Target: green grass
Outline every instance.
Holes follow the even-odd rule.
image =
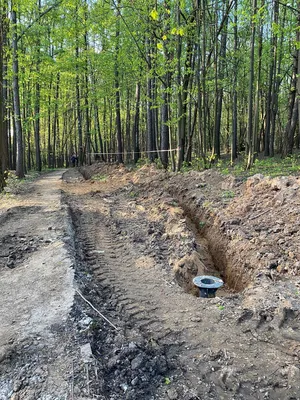
[[[250,170],[246,170],[245,166],[246,164],[245,160],[241,159],[234,164],[235,165],[230,165],[230,162],[223,160],[219,160],[215,167],[218,170],[224,175],[231,174],[235,176],[241,176],[246,178],[253,175],[258,174],[264,174],[262,175],[273,177],[299,174],[300,170],[300,154],[294,154],[294,155],[283,158],[279,156],[263,158],[264,157],[257,158],[254,163]]]
[[[222,197],[222,198],[227,199],[231,199],[235,197],[235,193],[233,191],[229,190],[225,190],[224,192],[223,190]]]
[[[219,161],[214,159],[212,163],[207,165],[212,169],[218,170],[222,175],[230,175],[247,178],[256,174],[262,174],[266,176],[274,177],[278,176],[295,175],[300,173],[300,153],[296,153],[283,159],[281,156],[277,155],[273,157],[264,157],[260,154],[249,171],[246,168],[247,160],[245,155],[240,155],[238,159],[232,165],[229,155],[222,155],[222,157]],[[200,171],[204,170],[203,158],[194,158],[190,165],[184,162],[182,168],[182,172],[187,172],[191,170],[196,170]]]

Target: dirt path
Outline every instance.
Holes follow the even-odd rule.
[[[0,313],[1,317],[0,334],[0,357],[1,361],[0,398],[5,399],[13,398],[28,399],[38,398],[39,393],[42,399],[53,393],[54,387],[58,397],[63,396],[68,390],[68,383],[64,376],[72,364],[72,360],[66,357],[62,335],[56,333],[64,330],[70,313],[74,298],[72,258],[65,244],[66,237],[69,233],[67,209],[61,203],[61,170],[42,177],[20,194],[1,202],[0,218],[1,224],[0,237],[1,243]]]
[[[42,177],[19,194],[1,202],[0,299],[1,322],[0,333],[0,399],[28,400],[39,399],[108,399],[112,400],[167,399],[193,400],[200,399],[300,399],[300,333],[298,286],[299,280],[296,274],[285,280],[271,263],[273,255],[270,249],[264,258],[267,268],[252,269],[253,251],[259,251],[251,241],[252,225],[263,233],[266,210],[257,208],[242,222],[237,210],[253,201],[240,185],[213,174],[174,175],[170,177],[161,172],[147,168],[136,173],[112,167],[100,166],[84,170],[84,174],[94,175],[95,179],[86,181],[76,169],[67,170],[60,182],[61,171]],[[191,282],[192,277],[205,272],[215,272],[226,280],[225,287],[214,300],[195,297],[196,291]],[[295,197],[289,187],[279,195]],[[288,247],[296,254],[295,247],[291,239]],[[243,236],[244,225],[248,227],[248,238]],[[271,236],[265,240],[269,247],[272,243]],[[291,229],[286,225],[287,236]],[[271,228],[279,234],[282,230]]]

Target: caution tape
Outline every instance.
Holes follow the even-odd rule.
[[[132,154],[149,153],[157,153],[168,152],[172,152],[180,150],[180,148],[174,148],[176,149],[158,150],[150,150],[152,151],[145,150],[137,152],[132,152],[134,151],[127,152],[127,154]],[[97,152],[88,153],[91,155],[116,155],[125,154],[125,152],[120,153],[118,152],[101,153]]]

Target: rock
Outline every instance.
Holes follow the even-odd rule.
[[[246,183],[246,187],[247,189],[252,187],[256,185],[262,180],[264,179],[264,176],[261,174],[257,174],[247,179]]]
[[[21,380],[17,380],[14,384],[13,386],[13,390],[15,393],[20,391],[23,385],[23,382]]]
[[[300,385],[300,369],[294,365],[291,365],[288,369],[288,382],[289,386],[297,386],[299,389]]]
[[[81,319],[78,323],[78,324],[81,328],[86,329],[93,321],[93,319],[89,317],[88,317]]]
[[[232,219],[227,222],[229,226],[230,225],[240,225],[241,221],[241,219],[239,218],[235,218],[237,219]]]
[[[108,360],[107,367],[110,370],[116,367],[116,366],[119,362],[119,358],[117,355],[112,357]]]
[[[170,400],[174,400],[178,399],[178,394],[175,388],[172,388],[168,390],[167,393],[168,397]]]
[[[134,386],[136,386],[138,382],[139,378],[137,377],[136,377],[131,381],[131,385]]]
[[[5,346],[1,346],[3,347],[0,347],[0,363],[2,362],[8,357],[9,353],[9,347]]]
[[[81,355],[82,358],[85,363],[88,363],[93,361],[93,356],[91,347],[90,343],[86,343],[85,345],[82,345],[80,349]]]
[[[129,349],[136,349],[137,347],[137,346],[134,342],[130,342],[128,346]]]
[[[128,389],[128,385],[124,383],[120,385],[120,386],[125,393]]]
[[[9,259],[6,264],[6,268],[7,267],[11,269],[15,268],[15,264],[14,260],[10,259]]]
[[[134,370],[135,370],[141,367],[144,361],[144,357],[143,354],[139,354],[138,356],[134,358],[131,362],[131,369]]]
[[[161,374],[165,374],[163,373],[167,372],[168,368],[167,362],[165,357],[163,356],[159,356],[156,363],[157,371]]]

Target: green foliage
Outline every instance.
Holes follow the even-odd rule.
[[[259,85],[260,101],[259,127],[265,127],[265,114],[269,85],[270,67],[272,59],[272,34],[277,37],[275,75],[278,79],[278,111],[276,123],[275,144],[280,150],[288,115],[287,110],[294,51],[300,47],[296,35],[298,27],[296,14],[290,8],[280,4],[277,23],[274,19],[274,3],[266,4],[258,1],[257,10],[252,10],[251,1],[242,0],[237,3],[237,9],[232,8],[228,17],[228,25],[219,30],[224,13],[224,3],[214,1],[207,8],[199,9],[194,2],[186,0],[153,3],[149,0],[122,0],[120,9],[117,9],[117,2],[101,1],[65,0],[38,19],[40,11],[44,12],[56,2],[48,0],[42,1],[42,10],[38,10],[38,2],[34,0],[17,0],[13,3],[18,11],[18,35],[26,31],[19,42],[19,77],[22,108],[22,119],[26,154],[30,146],[33,155],[35,150],[34,125],[38,119],[41,123],[41,143],[43,160],[47,160],[49,131],[51,138],[51,152],[54,145],[57,157],[62,157],[78,144],[77,82],[78,88],[83,129],[89,125],[85,120],[87,107],[90,115],[90,137],[94,146],[98,135],[94,113],[98,109],[101,134],[107,149],[116,148],[115,119],[116,100],[115,73],[118,66],[123,141],[130,146],[131,130],[134,118],[135,84],[141,82],[141,114],[139,130],[141,150],[145,150],[147,146],[147,103],[151,102],[151,110],[156,113],[156,142],[160,144],[161,118],[161,108],[163,104],[163,94],[168,94],[169,118],[165,124],[171,129],[170,138],[172,143],[180,144],[178,134],[183,117],[180,113],[180,98],[185,95],[184,101],[186,126],[184,131],[188,136],[196,110],[201,119],[195,118],[192,159],[190,163],[183,162],[182,171],[203,170],[206,166],[200,151],[200,133],[206,112],[205,145],[204,153],[213,149],[217,92],[223,89],[223,106],[220,134],[222,151],[230,148],[234,84],[236,84],[238,114],[239,144],[244,145],[246,136],[249,87],[249,43],[251,35],[251,22],[255,23],[257,30],[255,46],[255,82],[258,78],[258,62],[259,32],[262,31],[262,66]],[[258,172],[270,175],[294,173],[299,172],[299,159],[295,156],[282,160],[274,159],[256,161],[251,171],[245,171],[243,161],[232,165],[227,161],[216,160],[215,155],[207,160],[211,167],[216,168],[222,173],[248,176]],[[12,84],[11,46],[7,45],[5,51],[9,64],[7,70],[8,85]],[[36,84],[40,82],[40,110],[35,112]],[[153,99],[147,92],[147,81],[151,77],[154,81]],[[222,36],[226,31],[226,54],[221,56],[220,51]],[[53,141],[53,127],[56,116],[59,129],[58,140]],[[235,47],[234,28],[238,31],[238,43]],[[120,35],[116,38],[116,25],[120,23]],[[189,79],[188,90],[184,93],[183,84]],[[148,160],[140,160],[136,167],[143,165]],[[223,76],[218,76],[215,71],[221,71]],[[162,167],[158,159],[157,168]],[[11,31],[8,36],[11,43]]]
[[[225,190],[224,192],[223,190],[222,197],[222,198],[227,199],[231,199],[235,197],[235,193],[234,192],[229,190]]]
[[[2,194],[3,197],[3,195],[8,197],[12,195],[10,194],[16,193],[29,183],[35,180],[41,175],[39,172],[34,171],[30,171],[24,176],[26,177],[21,179],[17,178],[17,177],[13,171],[6,171],[5,174],[5,181],[6,185]]]
[[[158,169],[164,169],[164,167],[162,163],[160,158],[156,158],[158,159],[155,159],[155,164]]]
[[[106,182],[107,178],[107,175],[96,174],[92,176],[91,179],[95,181],[104,182]]]
[[[203,158],[202,158],[195,156],[194,156],[191,161],[190,163],[189,163],[185,161],[182,164],[182,171],[185,172],[192,170],[202,171],[204,168],[205,167]]]
[[[139,196],[139,192],[137,192],[133,190],[132,189],[129,193],[129,197],[135,199],[133,198],[138,198]]]

